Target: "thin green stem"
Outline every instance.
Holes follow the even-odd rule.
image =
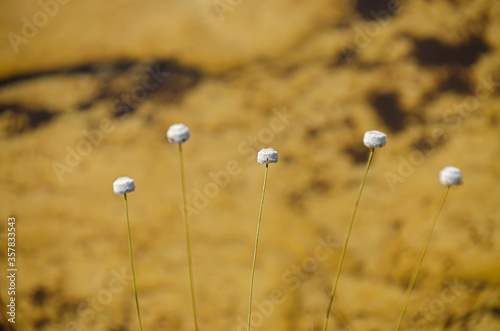
[[[395,331],[399,330],[400,325],[404,315],[411,296],[412,290],[417,277],[429,243],[431,239],[437,220],[440,214],[449,191],[450,186],[446,186],[443,194],[437,211],[434,218],[431,228],[429,232],[424,246],[422,250],[417,264],[412,274],[406,293],[406,298],[402,309],[399,316],[395,329]]]
[[[127,223],[128,237],[128,242],[130,259],[132,274],[133,280],[133,284],[135,296],[136,305],[138,318],[140,329],[142,331],[142,325],[140,313],[140,312],[137,289],[136,284],[134,267],[133,260],[132,248],[131,239],[131,234],[129,220],[128,205],[126,192],[124,195],[126,210]]]
[[[187,252],[189,272],[191,293],[192,304],[195,329],[197,331],[199,330],[198,326],[196,304],[194,288],[194,283],[192,267],[192,259],[190,239],[190,231],[189,226],[187,205],[184,166],[183,158],[182,143],[179,143],[179,152],[181,173],[182,191],[183,196],[184,216],[186,234],[186,238]]]
[[[340,260],[337,271],[333,287],[332,292],[328,306],[323,331],[327,330],[328,323],[331,310],[337,287],[347,248],[357,210],[359,203],[364,187],[369,169],[373,158],[374,152],[374,148],[371,148],[365,172],[362,181],[352,216],[343,248],[341,254]]]
[[[253,294],[253,289],[254,277],[256,262],[258,245],[260,229],[261,219],[262,214],[264,197],[265,193],[267,179],[268,169],[269,164],[266,164],[265,172],[264,177],[264,181],[261,199],[259,214],[257,226],[256,237],[254,251],[252,269],[251,275],[250,290],[249,305],[248,320],[248,324],[247,331],[250,331],[251,325],[252,300]]]

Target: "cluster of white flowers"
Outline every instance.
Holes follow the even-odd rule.
[[[463,176],[459,168],[448,166],[439,171],[439,179],[440,183],[446,186],[452,186],[461,185],[462,183]],[[185,143],[190,137],[190,129],[184,124],[178,123],[180,124],[173,124],[168,130],[166,134],[169,143]],[[363,139],[363,144],[369,148],[380,148],[385,146],[387,142],[387,135],[380,131],[373,130],[365,132]],[[113,184],[113,189],[116,194],[123,194],[131,192],[135,190],[134,180],[128,177],[119,177]],[[264,148],[258,152],[257,161],[260,164],[278,163],[278,152],[272,148]]]

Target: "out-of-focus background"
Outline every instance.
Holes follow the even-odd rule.
[[[405,330],[500,330],[500,2],[488,0],[360,0],[356,1],[212,0],[170,1],[25,0],[0,2],[0,162],[1,267],[6,270],[7,218],[17,218],[17,310],[15,330],[78,330],[115,331],[138,330],[128,256],[124,197],[114,195],[111,184],[119,175],[135,178],[136,191],[128,195],[137,281],[144,330],[193,330],[179,171],[178,149],[164,138],[170,124],[182,122],[191,128],[191,138],[184,146],[196,292],[201,330],[245,330],[251,265],[264,168],[255,161],[258,149],[274,146],[281,161],[270,166],[255,279],[253,330],[321,330],[342,244],[368,156],[362,141],[364,131],[377,129],[388,133],[388,146],[376,151],[352,233],[329,330],[392,330],[403,302],[405,289],[444,189],[437,180],[439,169],[450,164],[463,169],[465,185],[451,190],[433,236],[401,328]],[[2,302],[8,301],[6,276],[0,277]]]

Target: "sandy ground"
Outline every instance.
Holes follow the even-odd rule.
[[[200,330],[245,330],[253,249],[264,170],[256,161],[257,150],[271,146],[279,152],[280,161],[270,166],[264,206],[254,291],[254,330],[320,330],[347,228],[368,156],[361,137],[366,130],[378,129],[388,134],[388,146],[375,152],[349,245],[329,330],[392,330],[403,301],[406,288],[444,189],[437,180],[439,169],[450,164],[463,169],[465,185],[451,190],[434,232],[401,329],[406,330],[500,330],[500,18],[499,1],[298,1],[218,1],[22,1],[1,2],[0,9],[0,104],[0,211],[1,267],[6,270],[7,219],[15,216],[17,229],[16,330],[76,330],[115,331],[138,330],[128,254],[124,198],[113,194],[112,183],[119,175],[135,178],[137,190],[128,195],[137,283],[144,330],[194,330],[187,269],[178,150],[164,136],[170,124],[181,122],[191,127],[191,138],[184,146],[196,292]],[[0,296],[4,303],[9,299],[7,278],[1,277]]]

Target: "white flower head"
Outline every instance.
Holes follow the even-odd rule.
[[[456,167],[450,166],[445,166],[439,173],[439,180],[442,185],[448,186],[452,186],[461,185],[463,182],[463,176],[460,169]]]
[[[169,143],[182,143],[186,141],[190,138],[190,131],[188,127],[184,124],[180,123],[176,124],[171,125],[166,134]]]
[[[277,163],[278,161],[278,152],[276,151],[272,148],[264,148],[258,152],[257,161],[260,164]]]
[[[134,180],[128,177],[120,177],[113,182],[113,187],[114,193],[118,195],[127,193],[132,192],[135,190],[135,185]]]
[[[387,135],[385,133],[375,130],[371,130],[373,131],[369,131],[365,132],[363,139],[363,142],[366,147],[371,148],[382,147],[386,145],[386,139]]]

